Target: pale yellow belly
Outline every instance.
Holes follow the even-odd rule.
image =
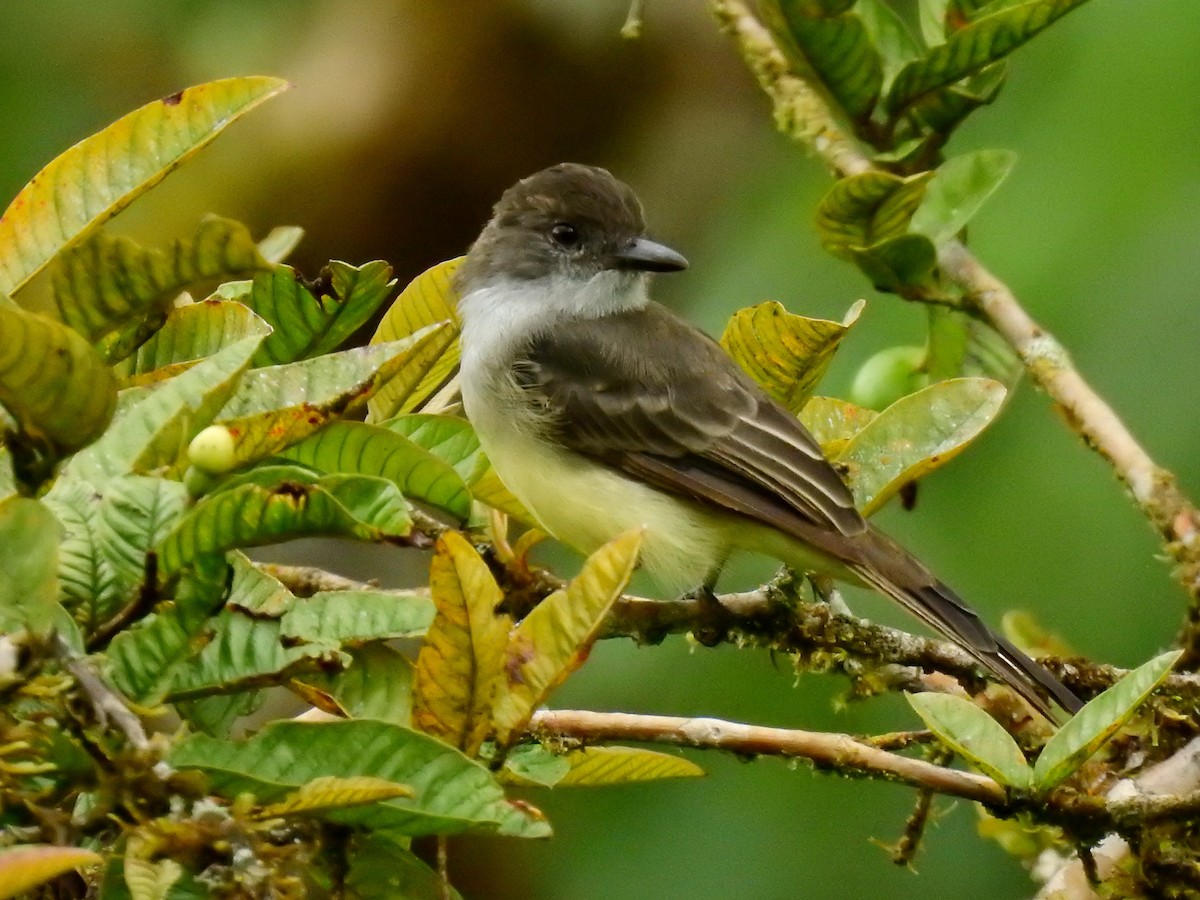
[[[507,434],[498,448],[494,436],[481,433],[484,449],[507,487],[555,538],[587,554],[592,552],[622,532],[640,525],[646,529],[641,558],[643,568],[667,591],[680,591],[698,587],[729,553],[728,525],[723,518],[708,513],[692,502],[672,496],[621,475],[604,466],[568,452],[552,452],[539,440]]]

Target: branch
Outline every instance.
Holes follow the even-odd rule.
[[[529,731],[536,736],[568,738],[588,742],[619,740],[669,744],[704,749],[717,749],[744,755],[802,758],[845,775],[870,777],[894,781],[994,806],[1005,804],[1006,792],[993,780],[981,775],[951,769],[875,748],[846,735],[756,726],[710,718],[692,718],[569,710],[540,710],[534,714]]]
[[[1122,780],[1108,794],[1109,806],[1116,819],[1132,827],[1157,821],[1195,819],[1200,809],[1200,738],[1196,738],[1167,760],[1146,770],[1133,780]],[[1077,857],[1070,860],[1049,879],[1037,896],[1038,900],[1100,900],[1091,887],[1083,858]],[[1096,875],[1102,881],[1119,872],[1127,870],[1131,849],[1125,839],[1114,834],[1107,837],[1091,850]]]
[[[1033,379],[1061,409],[1072,429],[1107,461],[1163,541],[1176,566],[1176,577],[1189,595],[1188,616],[1177,641],[1187,651],[1180,668],[1194,667],[1200,660],[1200,513],[1180,488],[1173,474],[1155,463],[1115,413],[1078,373],[1062,345],[1026,313],[1010,290],[992,274],[959,241],[950,241],[939,249],[939,263],[945,276],[963,290],[967,307],[979,312],[1016,352]],[[835,112],[820,94],[790,70],[787,59],[771,35],[743,0],[711,0],[711,7],[721,27],[733,37],[742,56],[772,103],[778,128],[813,151],[840,178],[871,170],[872,162],[838,124]]]
[[[60,635],[54,638],[54,651],[64,667],[75,680],[90,702],[100,724],[105,725],[110,719],[137,751],[145,752],[151,747],[141,722],[115,690],[111,688],[89,668],[85,660],[76,656],[68,644]]]
[[[1177,564],[1175,575],[1189,595],[1188,615],[1177,641],[1186,651],[1179,668],[1193,668],[1200,659],[1200,515],[1171,472],[1157,464],[1130,432],[1118,416],[1076,370],[1065,348],[1027,314],[1009,288],[982,265],[960,241],[950,241],[939,250],[939,262],[945,275],[964,289],[966,302],[978,310],[1017,353],[1027,371],[1055,403],[1072,429],[1112,467]]]

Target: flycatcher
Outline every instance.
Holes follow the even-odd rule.
[[[456,277],[462,328],[461,384],[464,407],[498,476],[552,536],[588,554],[631,527],[645,526],[641,564],[664,587],[691,588],[710,582],[733,550],[767,554],[791,567],[873,587],[970,652],[985,668],[1049,717],[1051,699],[1073,714],[1082,705],[1072,692],[988,626],[917,559],[865,521],[855,508],[850,491],[798,419],[770,397],[707,335],[647,297],[649,273],[683,270],[689,264],[679,253],[646,237],[642,209],[632,190],[603,169],[563,163],[524,179],[505,192]]]

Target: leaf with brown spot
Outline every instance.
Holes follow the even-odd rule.
[[[504,597],[486,564],[466,539],[452,531],[440,537],[430,570],[430,586],[437,612],[418,654],[412,719],[417,728],[474,755],[492,728],[492,699],[503,676],[503,665],[511,622],[508,616],[496,612]]]
[[[772,301],[738,311],[731,317],[721,338],[720,344],[764,390],[794,413],[799,413],[807,402],[815,386],[826,370],[841,340],[857,319],[862,307],[861,301],[851,307],[842,323],[790,314],[781,304]]]
[[[77,242],[163,178],[247,112],[289,86],[279,78],[252,76],[224,79],[191,87],[165,100],[154,101],[130,113],[95,134],[79,142],[50,162],[21,190],[0,219],[0,291],[15,293],[56,255]]]
[[[503,662],[504,682],[497,694],[493,711],[499,743],[506,744],[527,724],[533,712],[586,658],[612,605],[620,595],[631,576],[638,557],[644,531],[640,528],[627,531],[599,549],[588,558],[579,574],[567,586],[544,599],[517,627],[510,638]]]
[[[999,382],[986,378],[959,378],[936,383],[900,399],[884,410],[851,438],[833,462],[844,470],[857,507],[865,516],[873,513],[902,488],[953,458],[981,433],[1000,411],[1007,390]]]
[[[464,259],[460,257],[440,263],[417,276],[400,294],[382,318],[371,343],[402,339],[434,324],[448,322],[454,337],[438,355],[428,360],[428,365],[418,378],[397,378],[384,385],[370,400],[367,421],[376,422],[416,409],[448,379],[458,364],[461,354],[458,337],[459,329],[456,295],[453,284],[454,275]]]

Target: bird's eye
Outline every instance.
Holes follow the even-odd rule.
[[[561,247],[570,249],[578,246],[581,240],[580,234],[575,227],[567,223],[558,223],[553,226],[550,232],[550,236],[555,243]]]

